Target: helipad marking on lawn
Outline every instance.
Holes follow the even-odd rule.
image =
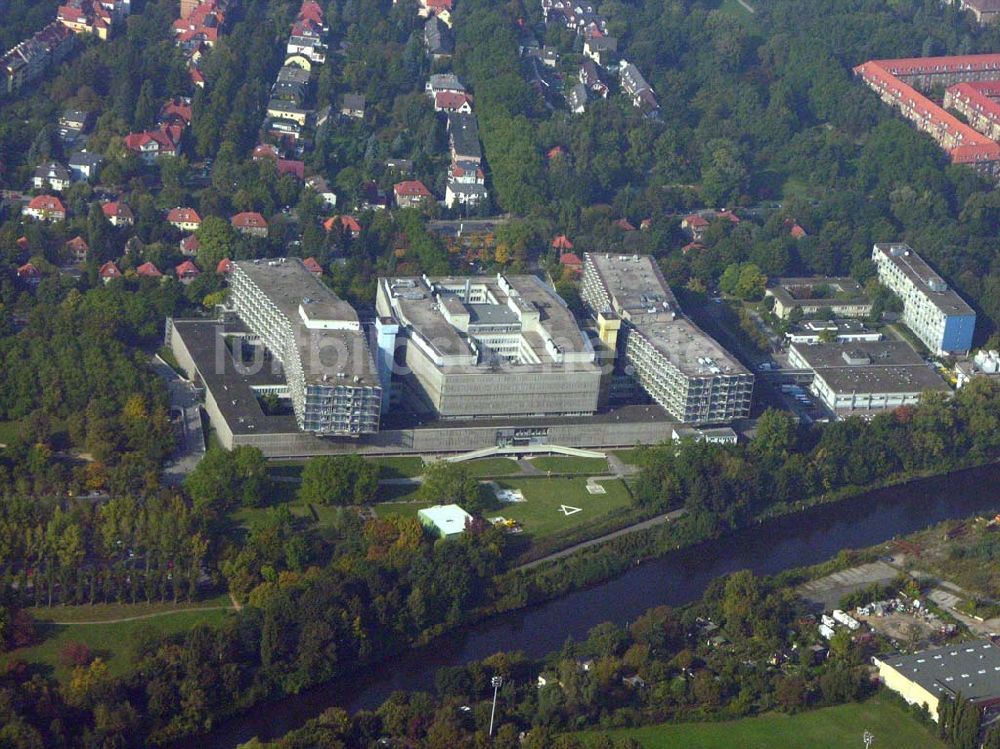
[[[582,511],[582,508],[574,507],[565,505],[561,505],[559,509],[565,516],[569,516]]]

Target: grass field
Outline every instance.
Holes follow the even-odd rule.
[[[543,472],[550,472],[554,474],[601,475],[610,472],[606,458],[595,458],[560,456],[543,456],[531,459],[531,464]]]
[[[504,504],[486,513],[489,517],[501,516],[518,521],[523,527],[525,532],[536,539],[552,535],[595,520],[618,508],[629,506],[631,502],[627,489],[620,480],[610,479],[599,482],[607,490],[605,495],[592,495],[586,489],[586,479],[555,477],[501,480],[496,483],[502,488],[521,489],[525,502]],[[565,515],[561,508],[565,504],[571,513]],[[579,508],[579,512],[573,512],[572,508]]]
[[[0,421],[0,444],[8,444],[14,441],[14,440],[21,430],[21,424],[17,421]]]
[[[195,608],[231,605],[227,595],[216,598],[174,606],[170,604],[103,605],[43,608],[30,609],[31,615],[36,618],[41,642],[31,647],[12,651],[0,657],[0,662],[18,659],[40,668],[61,680],[68,678],[71,670],[60,663],[60,652],[68,643],[82,643],[88,646],[93,654],[101,657],[107,662],[112,673],[118,675],[125,673],[129,665],[130,649],[136,632],[144,630],[166,635],[189,631],[196,624],[216,625],[235,614],[230,610],[191,611]],[[154,614],[149,618],[131,621],[79,624],[57,622],[97,621],[147,615]]]
[[[465,461],[458,463],[467,469],[470,476],[481,478],[503,476],[507,476],[521,472],[521,468],[515,460],[509,458],[499,457]]]
[[[641,466],[641,458],[646,448],[634,448],[632,449],[616,450],[612,452],[619,460],[628,465]]]
[[[617,739],[633,736],[644,749],[770,749],[774,747],[808,747],[812,749],[839,749],[849,747],[863,747],[862,736],[866,729],[874,734],[873,746],[886,749],[918,747],[922,749],[944,749],[945,745],[923,726],[899,707],[877,697],[862,704],[855,703],[811,711],[792,716],[771,714],[733,722],[709,723],[671,724],[603,732]],[[585,732],[580,737],[596,736],[599,732]]]

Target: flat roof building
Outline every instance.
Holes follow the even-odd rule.
[[[881,283],[895,293],[903,302],[903,321],[933,354],[967,354],[971,348],[976,316],[975,311],[921,258],[908,245],[901,243],[876,243],[873,247],[872,256]]]
[[[598,321],[602,339],[610,348],[623,354],[626,365],[648,395],[677,419],[690,423],[722,423],[749,416],[754,378],[731,354],[681,313],[679,306],[655,262],[649,256],[585,253],[582,292],[583,301]]]
[[[473,517],[458,505],[453,504],[447,505],[437,505],[419,510],[417,514],[421,524],[440,538],[451,538],[462,534],[465,530],[467,521]]]
[[[388,389],[393,378],[414,388],[441,418],[461,418],[592,414],[597,410],[601,373],[590,339],[581,331],[566,304],[552,289],[535,276],[503,276],[379,278],[376,303],[379,370],[383,389]],[[393,364],[401,362],[404,368],[393,373]]]
[[[872,661],[878,668],[880,680],[910,704],[925,707],[936,722],[939,718],[938,703],[942,696],[954,699],[959,695],[982,708],[995,706],[1000,700],[1000,649],[988,640],[976,640],[924,651],[909,655],[893,654],[873,657]]]
[[[382,394],[375,366],[355,310],[330,290],[297,257],[265,261],[239,261],[232,264],[229,276],[230,302],[240,319],[283,366],[296,420],[300,429],[320,435],[357,435],[378,431]]]
[[[832,412],[841,415],[890,409],[917,403],[925,391],[949,391],[948,387],[934,369],[921,359],[907,343],[899,341],[855,341],[848,343],[824,343],[812,345],[794,344],[789,348],[789,363],[791,367],[812,370],[815,375],[810,390]]]
[[[856,280],[848,277],[809,277],[805,278],[775,278],[765,292],[765,296],[774,299],[773,313],[781,319],[788,319],[794,310],[799,309],[804,316],[816,315],[822,310],[829,309],[836,315],[842,317],[865,317],[871,313],[872,303]]]

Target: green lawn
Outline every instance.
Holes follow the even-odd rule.
[[[418,511],[433,504],[429,502],[407,501],[389,501],[378,503],[372,506],[377,517],[382,518],[392,515],[399,515],[416,517]]]
[[[501,476],[507,476],[520,473],[521,469],[516,460],[500,457],[485,458],[460,462],[459,464],[467,468],[470,476],[481,478]]]
[[[33,609],[32,614],[37,617],[39,634],[43,639],[39,644],[0,655],[0,663],[16,659],[38,666],[60,680],[68,678],[71,670],[60,663],[60,652],[69,643],[84,643],[92,652],[106,660],[113,675],[121,675],[127,671],[134,634],[141,630],[151,630],[160,635],[169,635],[188,631],[197,624],[217,625],[236,614],[230,610],[188,611],[183,609],[201,606],[228,605],[228,597],[172,607],[158,607],[160,612],[170,608],[172,612],[151,618],[125,622],[90,624],[55,624],[54,621],[97,620],[116,614],[123,616],[136,616],[150,612],[152,607],[143,604],[132,606],[55,607],[51,609]]]
[[[0,444],[8,444],[14,441],[21,429],[21,424],[17,421],[0,421]]]
[[[604,733],[615,738],[633,737],[646,749],[771,749],[775,747],[808,747],[812,749],[838,749],[849,747],[863,747],[862,736],[866,729],[874,734],[873,747],[888,749],[899,748],[944,749],[945,745],[923,726],[898,706],[877,697],[863,704],[854,703],[811,711],[792,716],[774,713],[733,722],[670,724],[605,732],[587,732],[580,734],[583,738]]]
[[[541,471],[556,474],[601,475],[610,472],[606,458],[593,458],[562,456],[543,456],[531,459],[531,463]]]
[[[598,482],[606,488],[606,494],[590,494],[586,489],[586,478],[577,478],[554,477],[550,478],[533,478],[501,480],[496,483],[502,488],[521,489],[525,502],[501,504],[485,513],[489,517],[502,516],[519,522],[526,533],[537,539],[559,533],[596,520],[616,509],[630,506],[631,499],[623,482],[614,478]],[[568,507],[571,514],[567,515],[560,508],[564,505]],[[573,512],[571,508],[579,508],[579,512]]]

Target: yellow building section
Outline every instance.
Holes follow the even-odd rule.
[[[298,110],[294,111],[290,111],[283,109],[273,108],[269,108],[267,113],[269,117],[277,119],[289,120],[295,122],[301,126],[305,125],[307,116],[307,112]]]
[[[933,720],[938,721],[938,696],[932,693],[887,663],[878,659],[873,659],[879,670],[879,675],[885,686],[900,695],[909,704],[926,707]]]
[[[109,29],[105,26],[96,28],[85,21],[73,21],[60,19],[61,23],[75,33],[81,33],[96,34],[99,39],[107,41]]]
[[[617,351],[617,340],[621,325],[621,319],[615,314],[598,313],[598,330],[600,340],[612,351]]]
[[[287,57],[284,63],[285,66],[294,65],[306,71],[311,71],[313,63],[309,58],[301,54],[295,54]]]

